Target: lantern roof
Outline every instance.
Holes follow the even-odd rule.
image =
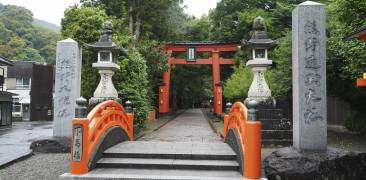
[[[118,51],[122,51],[123,53],[124,49],[122,47],[118,47],[113,41],[113,36],[112,38],[113,32],[113,26],[111,22],[109,21],[105,21],[103,24],[103,29],[102,34],[99,39],[98,41],[93,44],[86,44],[86,46],[99,50],[105,50]]]
[[[276,41],[269,38],[268,37],[265,29],[264,20],[261,16],[259,16],[255,18],[253,22],[253,28],[254,32],[250,40],[249,41],[243,40],[242,44],[243,44],[244,47],[253,48],[259,47],[268,48],[272,48],[276,46],[277,44],[277,42]]]

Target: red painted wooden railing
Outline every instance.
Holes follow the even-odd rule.
[[[236,102],[231,108],[229,113],[224,117],[224,136],[225,140],[230,129],[234,129],[238,134],[239,142],[242,148],[241,150],[243,154],[243,160],[244,164],[243,166],[244,178],[251,179],[261,179],[261,125],[260,121],[248,121],[248,114],[246,106],[242,103]]]
[[[108,100],[99,104],[88,114],[86,118],[74,118],[72,122],[73,126],[73,133],[72,148],[75,144],[81,145],[82,149],[80,156],[79,160],[75,160],[75,155],[73,149],[70,151],[72,152],[71,156],[70,173],[73,174],[83,174],[89,172],[89,163],[92,157],[92,153],[95,151],[100,140],[104,133],[108,131],[111,128],[117,126],[121,127],[127,134],[130,140],[134,139],[133,138],[133,114],[127,113],[124,109],[121,104],[116,101],[112,100]],[[82,127],[81,132],[82,130],[82,141],[80,142],[75,142],[74,133],[79,133],[74,129],[77,127]]]

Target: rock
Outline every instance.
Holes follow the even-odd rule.
[[[266,176],[270,180],[355,180],[366,179],[366,153],[359,153],[342,150],[341,149],[329,148],[325,151],[299,151],[292,147],[286,147],[272,153],[264,159],[263,164]]]
[[[36,140],[31,143],[30,148],[33,152],[48,153],[70,153],[71,151],[71,141],[69,138],[63,137],[51,137],[44,139]]]

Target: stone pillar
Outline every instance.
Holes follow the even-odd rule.
[[[53,135],[57,137],[71,137],[71,133],[72,119],[74,118],[75,114],[76,99],[80,96],[81,74],[81,53],[77,42],[69,38],[65,40],[57,42],[56,61],[55,85],[54,104],[54,120]]]
[[[292,65],[293,79],[293,144],[295,148],[303,150],[323,150],[327,148],[327,127],[326,82],[326,55],[325,12],[324,5],[316,2],[307,1],[298,5],[292,13],[292,55],[293,61]]]

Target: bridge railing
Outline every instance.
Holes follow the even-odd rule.
[[[72,138],[71,153],[70,174],[83,174],[88,172],[92,168],[94,163],[100,158],[99,153],[112,146],[124,140],[133,140],[133,114],[126,112],[121,104],[113,100],[109,100],[99,104],[88,114],[86,118],[74,118],[72,122]],[[117,138],[108,138],[110,135],[119,137]]]
[[[248,110],[244,104],[240,102],[236,102],[231,108],[227,115],[225,115],[224,120],[224,134],[225,142],[229,144],[236,152],[238,156],[238,161],[239,161],[244,178],[251,179],[261,179],[261,122],[251,116],[255,119],[248,119]]]

